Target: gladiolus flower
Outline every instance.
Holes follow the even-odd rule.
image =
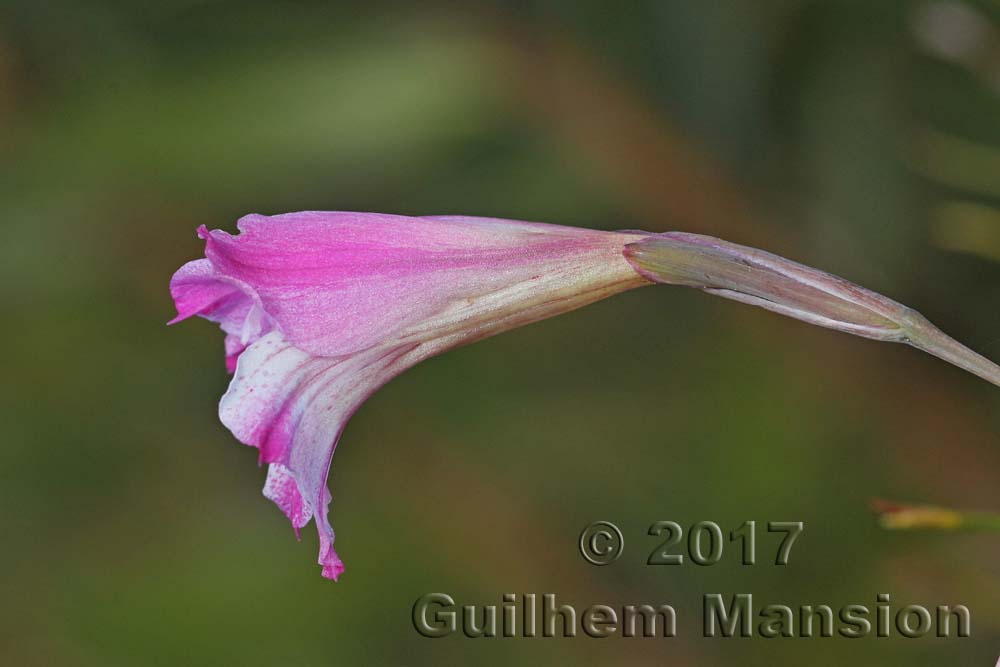
[[[252,215],[239,220],[239,236],[200,228],[199,235],[206,240],[206,258],[188,263],[176,273],[170,285],[180,320],[197,314],[218,323],[226,333],[227,366],[236,373],[220,405],[220,419],[241,442],[259,448],[261,462],[270,464],[263,494],[280,506],[297,530],[316,517],[324,576],[336,579],[344,567],[333,547],[334,534],[327,520],[327,475],[334,448],[347,420],[375,390],[417,362],[448,349],[581,306],[648,281],[634,271],[623,255],[623,246],[643,236],[512,221],[461,217],[417,218],[375,214],[306,212],[268,217]]]
[[[909,342],[1000,385],[1000,368],[945,336],[914,312],[886,298],[835,277],[764,252],[693,234],[600,231],[537,223],[474,217],[410,217],[367,213],[303,212],[273,216],[249,215],[238,221],[239,235],[201,227],[197,234],[206,241],[205,258],[187,263],[174,274],[170,287],[179,314],[172,323],[196,315],[218,323],[225,333],[226,368],[235,374],[220,404],[220,420],[242,443],[259,448],[259,462],[270,464],[263,493],[284,511],[296,531],[315,518],[320,540],[319,562],[324,577],[337,579],[343,569],[327,517],[330,498],[326,482],[333,451],[348,419],[376,389],[420,361],[455,347],[571,310],[628,289],[658,282],[691,286],[821,325],[880,340]]]

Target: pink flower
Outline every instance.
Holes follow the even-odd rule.
[[[325,484],[334,449],[347,420],[374,391],[416,363],[451,348],[572,309],[649,282],[634,271],[622,254],[624,246],[643,235],[589,230],[536,223],[468,217],[416,217],[340,212],[303,212],[267,217],[253,214],[238,221],[239,235],[198,229],[206,242],[205,259],[191,261],[176,272],[170,284],[180,320],[196,314],[218,323],[225,332],[226,364],[235,375],[220,405],[220,419],[242,443],[259,448],[259,460],[270,465],[263,493],[283,510],[297,531],[315,517],[324,577],[336,579],[344,567],[333,546],[334,534],[326,518],[330,495]]]
[[[270,465],[263,493],[283,510],[297,531],[315,517],[323,576],[336,579],[343,570],[327,515],[330,498],[326,483],[333,452],[347,420],[372,393],[394,377],[430,356],[519,326],[568,311],[625,290],[655,282],[689,286],[823,326],[874,339],[908,343],[1000,385],[1000,368],[944,335],[914,310],[842,279],[765,252],[708,237],[681,233],[607,232],[536,223],[472,217],[409,217],[367,213],[305,212],[268,217],[250,214],[239,221],[240,235],[198,229],[206,243],[205,258],[190,262],[177,271],[170,284],[180,321],[196,314],[220,324],[225,333],[226,367],[235,374],[220,404],[220,419],[242,443],[259,448],[259,461]]]

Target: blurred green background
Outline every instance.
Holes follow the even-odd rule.
[[[293,665],[527,663],[706,665],[993,665],[1000,650],[1000,539],[996,534],[894,533],[880,529],[868,506],[873,497],[1000,510],[1000,392],[916,350],[855,339],[677,287],[641,290],[432,359],[394,381],[368,401],[348,426],[330,474],[331,518],[348,570],[338,585],[320,579],[312,528],[297,543],[285,517],[260,494],[265,472],[218,422],[215,405],[227,385],[220,331],[203,320],[166,328],[173,311],[166,284],[174,269],[203,252],[195,226],[233,228],[241,214],[321,209],[497,216],[594,227],[694,231],[755,245],[847,277],[913,306],[955,337],[994,359],[1000,351],[1000,3],[878,1],[343,3],[186,0],[154,3],[5,0],[0,7],[0,216],[6,253],[0,265],[4,355],[0,407],[6,437],[0,483],[0,662],[13,665]],[[499,604],[502,592],[553,592],[574,605],[671,602],[681,617],[676,639],[429,640],[416,635],[409,618],[413,601],[431,591],[451,593],[462,604]],[[967,604],[974,619],[971,639],[702,639],[700,596],[752,592],[760,603],[870,605],[885,591],[899,604]],[[805,521],[788,567],[772,567],[764,538],[757,567],[738,566],[733,548],[716,567],[649,567],[643,563],[658,541],[645,533],[654,520],[715,521],[728,531],[748,519]],[[609,568],[590,567],[576,552],[580,529],[596,519],[614,520],[625,531],[626,555]]]

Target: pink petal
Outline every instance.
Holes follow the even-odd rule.
[[[459,301],[476,299],[554,273],[584,270],[595,266],[612,268],[632,288],[642,282],[621,256],[622,245],[638,237],[617,233],[497,219],[454,217],[428,218],[336,212],[304,212],[267,217],[253,214],[240,219],[238,237],[218,230],[207,233],[206,254],[217,274],[240,286],[253,286],[244,293],[259,303],[273,325],[300,349],[322,356],[335,356],[355,352],[416,330],[436,336],[463,327],[469,313],[448,316],[448,308]]]
[[[324,576],[336,578],[344,567],[333,548],[334,533],[326,518],[330,496],[325,483],[337,441],[347,421],[368,396],[390,379],[420,359],[414,344],[376,348],[354,356],[318,357],[302,351],[284,341],[280,332],[271,332],[252,344],[243,352],[229,388],[220,403],[220,419],[242,443],[259,448],[261,461],[271,464],[263,493],[285,512],[296,531],[315,517],[320,538],[320,562],[324,567]]]
[[[197,315],[218,323],[227,334],[225,344],[227,371],[233,372],[239,355],[245,347],[273,328],[270,318],[265,314],[255,290],[249,285],[232,277],[221,274],[207,258],[188,262],[174,274],[169,287],[179,314],[168,323],[172,324]],[[208,234],[202,227],[199,233]]]

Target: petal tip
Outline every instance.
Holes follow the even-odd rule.
[[[341,560],[333,553],[332,558],[334,559],[327,562],[321,562],[322,568],[322,576],[327,579],[331,579],[335,582],[339,580],[340,575],[344,572],[345,568]]]

